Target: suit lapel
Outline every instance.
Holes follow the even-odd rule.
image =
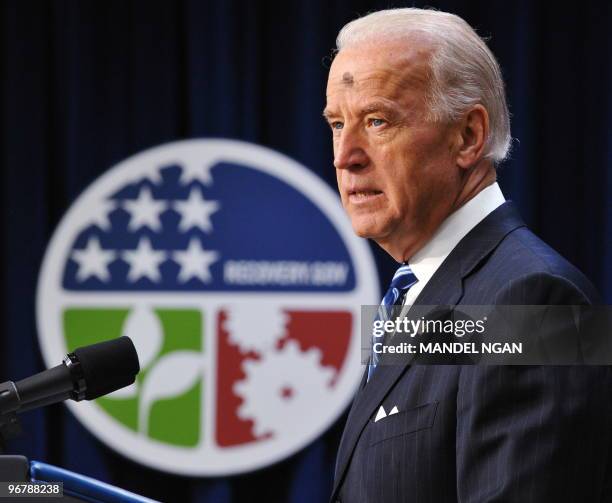
[[[483,260],[491,253],[508,233],[517,228],[525,225],[511,202],[507,202],[495,210],[466,235],[450,254],[427,284],[416,300],[414,305],[429,306],[443,305],[454,307],[460,300],[463,294],[463,279]],[[343,478],[357,443],[367,423],[393,386],[408,369],[410,361],[402,365],[381,365],[376,371],[368,384],[360,388],[351,408],[339,447],[332,499],[334,498]]]
[[[409,368],[408,359],[404,365],[380,365],[376,370],[371,379],[358,393],[354,401],[347,419],[347,424],[340,443],[337,460],[336,473],[334,481],[334,494],[345,473],[347,466],[361,434],[367,423],[393,386]],[[455,304],[461,296],[461,281],[452,284],[446,282],[445,287],[448,295],[444,304]]]

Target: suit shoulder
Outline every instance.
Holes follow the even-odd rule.
[[[466,284],[475,286],[484,281],[489,284],[488,291],[489,302],[502,299],[513,304],[596,304],[601,301],[594,286],[579,270],[527,228],[521,227],[507,234],[493,251],[466,280]]]

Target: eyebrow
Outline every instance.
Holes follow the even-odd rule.
[[[374,101],[361,108],[360,112],[360,116],[368,115],[374,113],[381,112],[391,119],[397,119],[401,115],[396,106],[388,104],[383,101]],[[322,114],[325,119],[329,121],[332,117],[336,117],[340,114],[338,112],[325,108],[322,113]]]
[[[360,115],[367,115],[373,113],[379,112],[383,112],[390,116],[396,117],[398,114],[397,108],[383,102],[376,101],[366,105],[360,111]],[[332,110],[325,108],[322,113],[324,118],[328,119],[331,117],[336,116],[339,114]]]
[[[326,120],[330,120],[330,118],[336,115],[337,115],[337,113],[330,110],[326,108],[327,109],[324,109],[322,113],[323,116]]]
[[[378,112],[383,112],[388,116],[393,118],[398,116],[399,114],[397,107],[387,103],[380,101],[375,101],[365,105],[360,111],[361,115],[367,115]]]

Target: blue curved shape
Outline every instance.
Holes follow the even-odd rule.
[[[346,243],[324,208],[310,198],[302,188],[246,165],[220,162],[213,167],[215,183],[209,186],[195,180],[186,186],[180,182],[181,167],[172,165],[161,168],[163,183],[158,184],[145,177],[135,182],[129,182],[108,197],[118,206],[108,214],[109,227],[102,230],[96,222],[86,224],[78,233],[65,260],[62,284],[66,290],[100,292],[144,292],[148,291],[181,292],[279,292],[344,293],[356,289],[356,273],[354,260]],[[204,230],[196,226],[186,229],[180,227],[181,215],[176,209],[176,204],[187,200],[193,193],[219,204],[221,208],[211,215],[211,229]],[[145,188],[156,201],[168,206],[159,214],[160,228],[155,231],[146,226],[135,229],[130,228],[131,215],[125,206],[126,202],[135,200]],[[147,239],[155,251],[164,253],[165,259],[157,265],[158,281],[148,277],[129,279],[130,266],[124,254],[136,250],[142,239]],[[179,277],[181,267],[176,259],[176,253],[186,251],[191,242],[217,254],[209,269],[210,278],[193,277],[187,281]],[[97,242],[103,251],[116,257],[105,265],[109,277],[103,279],[94,274],[79,279],[80,264],[74,255],[82,252]],[[248,280],[260,274],[268,277],[264,282]],[[331,281],[318,281],[325,276]]]
[[[30,476],[32,482],[62,482],[65,495],[74,497],[92,503],[159,503],[159,502],[116,487],[89,477],[85,476],[51,465],[37,461],[30,461]]]

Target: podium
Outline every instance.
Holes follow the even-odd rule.
[[[153,500],[88,477],[45,463],[37,461],[30,461],[24,456],[5,455],[0,457],[0,481],[6,481],[39,484],[49,484],[61,482],[63,486],[63,497],[43,496],[30,497],[22,496],[16,497],[14,501],[40,503],[44,502],[53,503],[74,503],[78,502],[99,503],[160,503]]]

